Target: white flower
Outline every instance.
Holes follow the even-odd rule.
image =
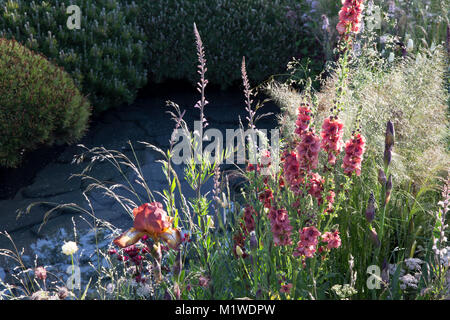
[[[76,252],[78,251],[78,247],[76,243],[72,241],[68,241],[70,242],[64,242],[66,243],[62,246],[62,250],[63,254],[68,255],[72,255]]]

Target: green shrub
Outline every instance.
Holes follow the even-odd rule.
[[[54,66],[41,55],[34,53],[14,40],[0,39],[0,166],[14,167],[19,164],[24,151],[32,150],[42,144],[65,143],[70,143],[80,138],[86,130],[91,108],[86,98],[81,95],[74,82],[62,68]]]
[[[144,65],[144,48],[145,34],[137,23],[137,15],[140,9],[134,2],[123,0],[62,0],[50,2],[21,0],[9,1],[0,1],[2,16],[0,27],[0,37],[13,38],[35,51],[42,53],[52,61],[61,66],[72,76],[83,93],[88,96],[97,111],[103,111],[113,106],[117,106],[123,103],[131,103],[135,98],[137,90],[146,84],[147,75]],[[67,7],[72,4],[77,5],[81,8],[81,30],[70,30],[65,26],[70,15],[66,13]]]
[[[178,79],[189,79],[192,83],[196,83],[195,64],[196,58],[192,32],[194,21],[202,37],[205,45],[208,68],[207,76],[211,84],[219,84],[223,88],[241,81],[240,68],[243,55],[247,57],[249,77],[256,83],[264,80],[271,75],[283,70],[292,57],[314,57],[318,52],[312,37],[304,33],[301,2],[292,0],[269,1],[265,0],[208,0],[186,1],[166,0],[162,1],[143,1],[142,22],[148,38],[148,56],[150,63],[151,79],[159,83],[167,78]]]

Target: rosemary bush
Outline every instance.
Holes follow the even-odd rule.
[[[95,1],[89,0],[61,0],[49,2],[41,1],[5,1],[1,0],[0,5],[2,16],[0,24],[0,37],[14,38],[29,48],[46,56],[53,62],[62,67],[73,77],[80,90],[87,95],[94,106],[94,112],[101,112],[111,107],[133,102],[138,89],[144,86],[147,80],[147,73],[144,66],[145,58],[145,35],[136,18],[141,9],[132,1],[106,0]],[[67,7],[72,4],[77,5],[81,8],[81,29],[69,30],[66,25],[69,16],[66,12]]]
[[[71,77],[63,70],[49,62],[41,55],[35,53],[13,40],[0,39],[0,165],[10,167],[19,165],[24,152],[38,148],[41,144],[66,143],[74,142],[82,137],[87,128],[91,107],[86,98],[80,93]]]
[[[158,83],[169,78],[188,79],[195,84],[197,79],[192,71],[195,67],[195,51],[191,44],[192,42],[191,26],[195,22],[200,30],[204,30],[203,39],[207,46],[208,71],[210,83],[225,88],[240,81],[239,67],[242,56],[248,57],[248,71],[251,78],[258,82],[265,80],[271,75],[280,71],[292,57],[312,57],[319,54],[313,38],[304,31],[301,2],[289,0],[268,1],[264,0],[224,0],[178,1],[171,0],[167,1],[144,1],[142,5],[142,24],[148,36],[148,55],[150,78]]]

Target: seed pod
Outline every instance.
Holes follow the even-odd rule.
[[[370,223],[374,220],[375,216],[375,199],[373,193],[374,192],[372,192],[369,198],[368,205],[365,213],[367,221]]]

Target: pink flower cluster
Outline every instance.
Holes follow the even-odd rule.
[[[309,227],[305,227],[301,230],[299,230],[300,237],[300,241],[297,243],[297,247],[294,252],[293,255],[296,257],[310,258],[314,257],[314,256],[318,242],[318,238],[321,234],[314,225]]]
[[[358,177],[361,172],[361,163],[363,158],[363,154],[365,150],[365,138],[358,133],[351,138],[345,145],[345,156],[343,160],[342,168],[344,169],[344,174],[351,176],[354,171]]]
[[[244,210],[244,216],[245,228],[247,232],[250,232],[255,230],[255,221],[254,216],[258,215],[257,214],[253,207],[254,206],[247,206]]]
[[[316,169],[318,164],[318,157],[320,149],[320,139],[313,130],[309,130],[311,131],[305,132],[301,135],[301,140],[297,147],[297,152],[300,168],[306,171],[310,171],[312,169]]]
[[[300,189],[300,184],[303,180],[300,175],[300,168],[299,163],[297,159],[297,154],[293,151],[285,155],[284,160],[284,178],[288,186],[293,192],[298,193]]]
[[[269,217],[271,225],[271,230],[273,234],[274,242],[274,246],[287,245],[292,245],[291,235],[292,227],[290,224],[289,217],[286,209],[282,208],[283,209],[277,209],[271,206],[269,213]]]
[[[329,193],[326,198],[328,203],[327,205],[327,209],[326,207],[325,212],[329,213],[333,212],[333,206],[335,199],[336,194],[335,193],[333,190],[330,190]]]
[[[321,138],[322,136],[321,148],[328,153],[328,161],[330,165],[334,165],[336,161],[336,156],[341,152],[343,145],[344,124],[338,120],[333,118],[334,117],[329,117],[324,120],[322,127]]]
[[[317,246],[319,243],[319,237],[321,238],[322,242],[326,243],[326,247],[322,245],[319,249],[319,253],[335,248],[339,248],[341,245],[341,241],[338,230],[331,232],[325,232],[322,236],[320,232],[314,225],[309,227],[305,227],[301,230],[299,230],[300,240],[297,244],[297,248],[295,250],[293,254],[296,257],[302,257],[304,264],[304,259],[309,258],[313,258],[317,250]]]
[[[307,104],[302,103],[299,108],[298,111],[298,115],[296,123],[296,128],[295,133],[300,136],[308,129],[311,119],[311,110],[309,109]]]
[[[322,236],[322,241],[327,243],[327,249],[330,250],[334,248],[339,248],[341,245],[341,241],[338,230],[337,230],[333,232],[325,232]]]
[[[273,193],[271,189],[265,189],[259,194],[259,198],[260,202],[264,203],[264,207],[266,208],[270,208],[271,206],[271,202],[273,199]]]
[[[324,187],[325,180],[317,173],[310,173],[309,178],[307,184],[308,193],[317,199],[319,207],[321,205],[323,201],[322,194]]]
[[[339,34],[343,35],[350,31],[357,34],[360,30],[362,12],[364,8],[363,4],[364,0],[342,0],[342,4],[343,6],[339,13],[339,22],[336,28],[338,30]]]

